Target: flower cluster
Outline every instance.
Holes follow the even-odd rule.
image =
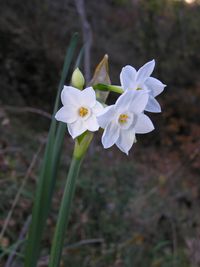
[[[120,150],[127,154],[135,141],[136,141],[135,134],[144,134],[152,131],[154,127],[149,117],[143,113],[144,111],[153,112],[161,112],[160,106],[155,97],[161,93],[166,86],[156,78],[150,77],[155,67],[155,61],[153,60],[144,65],[137,71],[132,66],[128,65],[122,68],[120,75],[121,86],[119,87],[123,93],[120,95],[115,104],[108,106],[97,101],[95,91],[92,87],[88,87],[83,90],[77,89],[71,86],[64,86],[61,95],[61,99],[63,106],[56,114],[55,118],[59,121],[67,123],[68,130],[72,138],[76,138],[86,131],[97,131],[100,127],[104,129],[102,137],[102,143],[104,148],[108,148],[116,144]]]

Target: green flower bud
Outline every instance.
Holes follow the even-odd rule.
[[[79,69],[80,68],[76,68],[73,73],[72,76],[71,80],[71,84],[74,88],[75,87],[79,89],[82,90],[85,83],[85,81],[84,77],[82,73]]]

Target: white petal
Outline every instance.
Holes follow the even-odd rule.
[[[114,105],[110,105],[112,106],[109,106],[103,109],[103,110],[98,116],[97,114],[97,119],[98,123],[101,128],[105,129],[108,124],[110,123],[113,118],[114,114],[115,114]]]
[[[120,96],[117,100],[115,105],[117,109],[119,112],[123,112],[129,109],[130,105],[132,105],[132,102],[134,98],[137,93],[137,91],[135,90],[129,90],[127,91]]]
[[[93,132],[98,130],[99,129],[99,125],[98,123],[95,115],[91,115],[85,122],[86,126],[88,130]]]
[[[151,91],[154,97],[155,97],[161,93],[162,93],[164,89],[166,86],[166,85],[162,83],[162,82],[155,78],[151,77],[150,77],[146,80],[145,84]]]
[[[152,73],[154,69],[155,65],[155,60],[153,60],[149,62],[144,65],[138,70],[136,78],[137,82],[138,83],[140,84],[144,82]]]
[[[80,105],[80,93],[81,91],[71,86],[64,86],[64,87],[61,93],[61,101],[63,105],[72,105],[76,107]]]
[[[151,112],[157,113],[161,112],[161,108],[160,105],[156,99],[152,96],[150,96],[147,104],[145,108],[146,111]]]
[[[97,100],[96,103],[94,107],[92,109],[93,113],[96,115],[100,114],[104,109],[103,105],[99,102]]]
[[[121,72],[120,75],[120,80],[122,87],[122,89],[126,90],[129,89],[136,89],[134,88],[135,86],[136,70],[132,66],[128,65],[124,67],[123,67]]]
[[[76,120],[78,121],[73,122],[75,123],[67,124],[68,128],[68,130],[73,139],[80,135],[88,129],[86,127],[84,121],[80,120]]]
[[[78,116],[78,115],[75,108],[71,106],[70,107],[66,106],[63,106],[55,115],[56,120],[61,121],[65,123],[71,123],[77,120]]]
[[[108,148],[112,146],[117,140],[119,136],[119,132],[120,130],[117,124],[111,122],[111,124],[110,122],[106,128],[105,128],[102,138],[102,143],[104,148]]]
[[[135,132],[131,130],[122,130],[121,129],[119,138],[116,143],[116,144],[120,150],[128,155],[128,152],[132,146],[134,142],[135,138]]]
[[[134,99],[133,97],[132,102],[129,108],[130,111],[134,113],[139,114],[139,113],[143,112],[147,104],[149,97],[149,95],[147,91],[141,90],[135,90],[134,93],[135,91]]]
[[[91,87],[89,87],[81,91],[81,104],[83,105],[87,105],[85,106],[91,107],[95,106],[96,102],[96,95],[94,89]]]
[[[135,127],[135,132],[140,134],[144,134],[152,131],[153,129],[154,131],[154,127],[151,121],[147,115],[146,117],[146,115],[142,113],[138,115],[138,117]]]

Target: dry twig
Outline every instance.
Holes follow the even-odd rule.
[[[35,166],[37,159],[42,149],[43,145],[44,144],[41,144],[38,150],[34,155],[25,175],[21,185],[18,191],[12,204],[11,209],[10,209],[6,218],[2,229],[0,235],[0,240],[1,240],[6,230],[12,215],[17,203],[19,199],[23,189],[25,186],[28,179],[29,178],[34,166]]]
[[[77,11],[80,17],[82,28],[83,37],[84,45],[84,67],[86,82],[87,83],[90,81],[91,77],[91,69],[90,71],[91,61],[90,59],[91,55],[92,37],[92,32],[91,27],[87,19],[84,0],[75,0]]]
[[[8,111],[13,112],[23,113],[28,112],[40,115],[46,118],[51,119],[52,119],[51,113],[50,115],[48,112],[47,112],[43,110],[37,108],[29,107],[22,107],[8,106],[4,106],[4,109]]]
[[[21,243],[20,241],[24,241],[23,240],[28,230],[30,222],[31,222],[31,216],[29,216],[26,221],[19,235],[18,242],[17,240],[17,245],[16,245],[11,253],[8,258],[6,262],[5,267],[9,267],[12,266],[12,262],[14,257],[16,254],[16,252],[19,247]]]

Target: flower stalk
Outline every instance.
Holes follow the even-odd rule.
[[[102,84],[100,83],[92,86],[94,90],[105,91],[111,91],[116,93],[121,94],[124,92],[120,86],[112,85]]]
[[[66,230],[69,220],[72,203],[75,191],[76,185],[76,181],[79,174],[80,167],[88,147],[94,135],[90,132],[83,133],[83,135],[76,139],[73,156],[72,159],[69,170],[62,200],[55,232],[53,241],[52,246],[50,258],[49,267],[56,267],[60,266],[60,262],[62,251],[65,235]]]
[[[71,163],[69,171],[65,188],[63,196],[59,213],[58,217],[58,221],[56,227],[55,233],[53,241],[51,253],[49,267],[54,267],[59,266],[60,259],[61,257],[62,249],[64,241],[65,231],[69,220],[69,216],[71,208],[72,201],[74,194],[75,190],[76,180],[78,176],[79,171],[82,159],[73,157]]]

